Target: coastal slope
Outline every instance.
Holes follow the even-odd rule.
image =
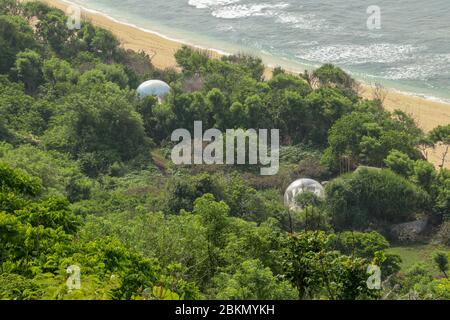
[[[82,10],[82,17],[96,25],[109,30],[116,35],[121,42],[124,48],[136,51],[144,51],[151,57],[152,63],[155,67],[162,69],[169,68],[178,68],[174,56],[175,52],[180,49],[183,43],[168,39],[155,33],[147,32],[136,27],[118,22],[104,15],[90,11]],[[450,104],[423,98],[407,94],[393,90],[387,90],[386,98],[384,102],[384,106],[387,110],[392,111],[398,109],[403,111],[413,116],[420,128],[427,132],[440,125],[446,125],[450,123]],[[442,155],[445,151],[445,147],[436,147],[438,148],[428,150],[427,155],[430,162],[437,166],[441,163]],[[70,3],[59,0],[41,0],[44,2],[61,10],[66,11]],[[374,93],[374,88],[368,85],[362,85],[362,96],[366,98],[372,98]],[[450,168],[450,158],[444,164],[445,168]],[[266,72],[266,77],[270,76],[271,72],[269,68]],[[217,52],[212,51],[212,55],[220,56]]]

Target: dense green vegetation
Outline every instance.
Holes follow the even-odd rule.
[[[108,31],[84,21],[80,30],[68,30],[64,13],[38,2],[19,3],[13,0],[0,0],[0,299],[372,299],[387,298],[450,299],[448,261],[450,238],[450,172],[442,167],[437,169],[421,154],[422,146],[450,143],[450,126],[435,129],[426,136],[406,113],[384,111],[381,101],[360,99],[357,83],[341,69],[331,65],[300,75],[291,75],[277,67],[271,79],[264,79],[264,67],[260,59],[245,54],[213,59],[207,53],[184,47],[175,54],[180,70],[159,70],[153,67],[148,56],[121,48],[118,40]],[[205,128],[280,128],[282,144],[280,152],[281,167],[278,175],[262,177],[252,166],[174,166],[169,159],[172,130],[179,128],[192,129],[194,120],[202,120]],[[418,241],[439,243],[439,251],[426,261],[427,265],[402,263],[403,250],[390,249],[390,243],[405,240],[392,235],[390,226],[427,217],[428,228]],[[303,209],[290,212],[283,204],[283,193],[288,184],[299,176],[328,181],[325,200],[306,193],[296,199]],[[161,104],[155,97],[138,98],[135,89],[141,81],[156,78],[169,82],[173,90]],[[366,284],[368,264],[378,265],[382,269],[383,290],[370,290]],[[72,264],[81,267],[81,289],[72,289],[66,285],[69,275],[66,270]]]

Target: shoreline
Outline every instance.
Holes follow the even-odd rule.
[[[132,23],[121,21],[107,14],[102,12],[95,9],[91,9],[76,3],[77,2],[66,0],[48,0],[40,0],[41,2],[45,2],[57,8],[59,3],[61,4],[61,9],[73,5],[78,6],[82,11],[82,16],[84,12],[84,18],[89,17],[90,14],[103,17],[104,18],[110,20],[115,23],[145,32],[145,33],[154,35],[165,40],[196,48],[202,50],[204,50],[216,53],[219,56],[224,56],[233,54],[220,49],[205,47],[201,45],[191,43],[185,40],[174,37],[169,36],[160,32],[142,27],[139,26]],[[25,1],[31,1],[29,0],[22,0]]]
[[[88,20],[97,25],[101,25],[98,20],[99,18],[108,20],[121,26],[134,29],[139,31],[176,44],[184,45],[201,50],[207,51],[213,58],[217,58],[234,54],[238,52],[247,53],[245,49],[242,51],[236,50],[226,51],[226,49],[219,49],[215,47],[195,43],[195,40],[188,40],[175,36],[169,36],[161,31],[157,31],[128,22],[122,21],[106,13],[100,11],[96,9],[92,9],[79,4],[71,0],[38,0],[65,11],[69,6],[73,5],[79,7],[82,12],[82,18]],[[280,66],[288,72],[294,74],[302,73],[306,70],[310,71],[320,67],[321,64],[306,64],[282,58],[281,60],[271,55],[264,52],[255,53],[253,50],[247,51],[261,58],[268,71]],[[391,92],[411,97],[448,105],[450,106],[450,98],[446,98],[401,88],[383,84],[383,87]],[[348,73],[358,81],[363,87],[373,87],[378,82],[367,81],[364,76],[360,77],[347,70],[344,71]],[[155,67],[162,69],[166,67],[176,67],[175,63],[168,66],[162,65],[158,66],[156,62]],[[30,0],[20,0],[25,2]],[[124,43],[128,40],[124,38]],[[126,43],[122,44],[126,47]]]
[[[139,26],[135,24],[123,21],[95,9],[91,9],[70,0],[38,0],[60,9],[64,11],[71,5],[79,6],[82,12],[82,18],[102,27],[103,22],[98,21],[106,19],[125,28],[130,28],[148,34],[152,35],[163,40],[178,44],[181,46],[184,45],[209,52],[214,57],[218,58],[236,53],[228,52],[224,50],[193,43],[183,39],[167,35],[160,32]],[[306,70],[310,71],[320,67],[318,66],[297,63],[286,59],[285,65],[270,56],[262,52],[257,55],[264,60],[263,62],[268,70],[270,71],[277,67],[281,66],[287,72],[297,74],[304,72]],[[383,86],[384,88],[393,93],[443,104],[450,106],[450,99],[425,94],[412,91],[406,91],[401,89],[388,86]],[[373,88],[376,82],[369,82],[352,75],[363,87],[368,87]],[[153,64],[160,69],[176,67],[176,63],[171,63],[166,66],[163,62],[160,66],[157,61]],[[121,44],[127,48],[127,38]],[[299,64],[296,67],[288,66],[286,64]],[[263,58],[274,60],[270,62]],[[24,2],[34,0],[21,0]],[[348,70],[346,72],[351,74]]]
[[[78,6],[81,10],[81,15],[82,19],[90,22],[95,25],[111,31],[118,39],[122,47],[136,51],[143,51],[149,54],[153,65],[159,69],[174,68],[178,68],[177,64],[174,57],[175,52],[184,45],[201,50],[207,51],[214,58],[233,54],[223,50],[205,47],[200,45],[190,43],[184,40],[168,36],[159,32],[138,26],[134,24],[122,21],[108,15],[97,10],[88,8],[68,0],[37,0],[66,12],[68,8],[72,5]],[[21,0],[24,2],[33,0]]]
[[[191,44],[179,39],[175,39],[154,31],[139,27],[130,23],[120,21],[101,12],[81,6],[66,0],[39,0],[65,12],[70,5],[74,4],[80,7],[82,12],[82,19],[89,21],[95,25],[110,30],[118,39],[124,48],[136,51],[144,51],[150,56],[152,63],[155,67],[160,69],[173,68],[178,69],[174,55],[177,50],[186,45],[210,52],[213,58],[219,58],[224,55],[231,54],[223,51]],[[384,104],[386,110],[391,111],[398,109],[410,114],[415,120],[420,128],[427,132],[439,125],[446,125],[450,123],[450,103],[442,101],[436,101],[436,99],[422,97],[413,93],[404,92],[391,88],[386,88],[387,95]],[[440,162],[440,156],[443,152],[443,148],[438,147],[428,151],[428,160],[436,165]],[[362,82],[358,80],[362,84],[361,97],[369,99],[373,97],[374,87],[370,84]],[[265,61],[267,67],[265,74],[266,78],[270,78],[273,67]],[[288,72],[298,73],[302,70],[290,70],[286,68]],[[450,158],[444,166],[450,169]]]

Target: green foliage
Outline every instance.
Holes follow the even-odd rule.
[[[429,198],[425,192],[403,178],[386,169],[382,170],[376,169],[363,168],[354,173],[346,175],[334,180],[326,186],[327,201],[328,209],[332,217],[333,224],[337,229],[342,230],[355,229],[359,230],[364,229],[369,226],[379,227],[385,224],[404,222],[413,218],[415,213],[424,208],[426,208]]]
[[[308,110],[310,115],[306,120],[309,127],[306,142],[312,142],[319,145],[324,145],[328,135],[328,132],[332,126],[336,121],[347,113],[351,112],[353,108],[351,100],[341,94],[338,90],[331,88],[322,88],[310,93],[306,98],[306,102],[308,106]]]
[[[293,300],[297,298],[298,294],[291,286],[288,281],[284,280],[280,281],[275,277],[270,269],[266,267],[258,260],[246,260],[241,264],[233,274],[223,273],[218,274],[213,280],[217,293],[215,297],[221,300]]]
[[[423,160],[412,161],[407,155],[396,150],[393,150],[386,159],[385,162],[389,168],[407,178],[412,182],[418,185],[428,192],[434,205],[432,211],[439,215],[445,215],[448,211],[450,201],[449,190],[450,186],[448,176],[449,178],[448,169],[443,169],[437,172],[432,164]]]
[[[40,194],[42,187],[39,180],[31,177],[20,171],[15,170],[4,164],[0,164],[0,179],[1,183],[0,194],[0,206],[2,231],[2,246],[0,254],[2,262],[13,257],[28,260],[28,256],[35,256],[40,254],[42,247],[44,252],[54,246],[57,241],[66,241],[65,231],[73,233],[76,230],[77,222],[75,217],[69,213],[68,207],[68,203],[65,199],[57,198],[50,198],[43,200],[31,200]]]
[[[390,292],[393,295],[389,298],[406,299],[412,299],[435,300],[448,299],[450,292],[449,282],[447,278],[439,279],[434,279],[423,263],[417,263],[407,270],[404,275],[396,278],[392,281],[392,288]]]
[[[0,190],[3,192],[12,191],[20,193],[18,194],[33,195],[31,196],[37,195],[41,191],[41,187],[38,180],[28,176],[23,173],[24,172],[14,170],[2,163],[0,165]]]
[[[434,190],[435,199],[434,212],[443,215],[448,218],[450,210],[450,170],[446,169],[442,169],[439,173],[437,177],[435,185],[433,186]]]
[[[175,177],[169,181],[167,188],[168,192],[168,196],[167,203],[169,212],[177,213],[182,209],[190,212],[193,208],[194,201],[206,193],[211,193],[218,199],[222,198],[222,191],[220,186],[215,183],[214,178],[206,174],[202,174],[194,177]]]
[[[78,80],[78,74],[67,61],[54,57],[53,57],[45,61],[44,62],[43,68],[42,72],[45,80],[55,86],[61,83],[67,83],[65,82],[74,83]]]
[[[450,221],[444,221],[440,227],[440,229],[437,236],[438,236],[438,240],[443,244],[449,246],[450,246]]]
[[[166,218],[160,213],[136,214],[128,212],[118,212],[102,217],[88,216],[86,222],[81,231],[82,238],[88,240],[92,241],[100,237],[104,237],[113,236],[118,238],[121,242],[148,257],[158,258],[163,265],[167,265],[173,263],[179,263],[186,267],[188,271],[184,271],[187,277],[194,279],[197,283],[201,282],[206,271],[209,267],[208,260],[208,251],[205,228],[200,221],[200,216],[189,214],[183,214],[175,216],[170,216]]]
[[[380,234],[374,231],[369,232],[345,231],[332,236],[330,245],[344,254],[357,256],[368,260],[372,260],[372,263],[381,267],[382,276],[384,279],[391,275],[395,274],[400,271],[401,267],[400,266],[402,260],[399,255],[385,252],[390,246],[388,241]]]
[[[65,198],[57,197],[51,197],[43,201],[31,204],[25,208],[20,210],[16,210],[15,214],[21,221],[25,221],[33,226],[43,226],[46,228],[58,229],[59,227],[67,233],[75,233],[78,222],[77,224],[77,218],[69,211],[69,203]]]
[[[392,117],[388,114],[380,114],[379,111],[367,112],[356,111],[339,119],[333,126],[330,131],[328,139],[328,147],[322,160],[329,168],[335,171],[342,170],[342,163],[345,161],[350,169],[354,169],[359,165],[365,165],[382,167],[384,161],[391,151],[396,150],[402,152],[413,159],[419,159],[419,153],[416,148],[421,134],[414,130],[407,129],[410,125],[409,120],[406,116],[399,118]]]
[[[5,140],[14,143],[29,140],[33,141],[32,135],[39,132],[43,125],[43,122],[41,116],[34,106],[34,102],[32,98],[24,93],[24,86],[21,84],[12,83],[5,78],[0,77],[0,111],[1,117],[0,121],[5,127],[9,133],[6,135]]]
[[[281,74],[276,74],[268,81],[268,85],[274,90],[281,92],[288,90],[291,92],[298,92],[301,96],[305,96],[311,92],[311,89],[305,81],[295,76],[284,73],[279,73]]]
[[[439,126],[433,129],[429,134],[431,139],[434,143],[441,142],[445,144],[450,144],[450,125],[445,125],[447,126]]]
[[[412,182],[416,183],[428,192],[431,192],[432,187],[435,182],[436,178],[436,173],[433,165],[427,161],[421,160],[412,160],[405,154],[401,152],[396,150],[392,150],[387,157],[384,162],[386,163],[387,167],[398,174],[410,179]]]
[[[49,148],[69,153],[80,161],[84,172],[92,176],[105,171],[115,162],[131,160],[139,155],[149,154],[150,142],[145,133],[141,118],[132,108],[123,95],[122,91],[112,84],[95,86],[97,90],[68,96],[65,100],[64,113],[56,116],[50,128],[43,137],[44,142]]]
[[[335,235],[332,241],[332,246],[344,254],[349,255],[354,254],[364,258],[370,259],[374,259],[376,251],[383,251],[389,247],[389,242],[380,234],[374,231],[365,233],[366,232],[346,231]]]
[[[116,52],[119,43],[115,36],[108,30],[96,28],[95,33],[92,39],[91,46],[91,50],[95,52],[101,52],[101,56],[105,59],[109,59],[113,57]]]
[[[125,71],[123,66],[118,64],[110,65],[100,64],[98,65],[97,65],[95,70],[101,71],[104,74],[105,80],[116,84],[121,88],[123,89],[127,87],[128,85],[129,80],[128,76]]]
[[[384,162],[385,162],[386,166],[394,172],[405,177],[408,177],[412,175],[413,167],[413,160],[410,159],[406,154],[401,152],[397,150],[392,150],[386,158]]]
[[[187,176],[189,175],[175,176],[169,180],[167,186],[167,210],[172,213],[177,213],[182,209],[187,211],[191,211],[195,200],[203,195],[207,193],[213,194],[216,199],[225,201],[230,209],[230,215],[243,218],[249,220],[262,222],[271,215],[269,199],[266,199],[253,188],[246,183],[243,178],[236,174],[226,177],[218,174],[212,175],[204,173],[202,174]]]
[[[200,70],[205,67],[208,61],[208,57],[206,53],[198,52],[200,51],[193,50],[186,46],[183,46],[180,50],[176,52],[175,57],[177,61],[178,65],[182,67],[184,72],[189,73],[193,73]]]
[[[433,129],[429,134],[429,138],[434,145],[439,144],[443,145],[445,151],[443,152],[442,156],[442,160],[440,165],[441,169],[443,169],[450,146],[450,125],[445,125],[447,126],[439,126]]]
[[[39,22],[37,23],[36,28],[37,33],[41,39],[47,43],[56,53],[63,53],[64,45],[69,37],[70,32],[66,25],[67,20],[63,12],[59,10],[50,10],[39,18]]]
[[[214,201],[214,196],[211,194],[206,194],[194,202],[194,206],[193,213],[199,215],[201,219],[202,224],[206,227],[206,233],[207,241],[211,243],[211,245],[219,248],[223,246],[223,241],[220,236],[222,235],[227,226],[227,217],[229,213],[229,207],[223,202],[218,202]]]
[[[16,59],[16,54],[27,49],[34,49],[37,45],[35,40],[33,37],[33,32],[26,20],[18,16],[6,15],[0,15],[0,74],[6,74],[14,64]]]
[[[368,277],[366,273],[367,262],[363,259],[341,255],[337,252],[333,251],[328,248],[329,238],[324,232],[316,231],[310,231],[289,236],[286,247],[285,256],[283,262],[286,275],[294,287],[298,289],[300,299],[311,298],[315,296],[324,297],[331,299],[366,299],[376,297],[377,293],[367,287],[366,282]]]
[[[25,171],[31,176],[38,177],[42,180],[42,184],[45,189],[45,193],[52,194],[64,194],[72,201],[78,201],[89,197],[93,183],[86,178],[82,173],[77,163],[69,159],[67,155],[52,151],[44,151],[34,146],[25,144],[13,149],[12,145],[3,144],[0,147],[0,161],[4,162],[15,168],[19,168]]]
[[[228,224],[229,207],[223,202],[218,202],[214,201],[214,196],[210,194],[206,194],[195,201],[194,204],[193,214],[200,216],[200,220],[205,229],[205,233],[208,249],[207,248],[208,256],[208,262],[209,266],[208,270],[205,274],[206,277],[212,277],[215,273],[218,266],[222,264],[220,256],[220,251],[225,245],[225,234]]]
[[[13,14],[17,14],[19,10],[19,5],[17,1],[13,0],[1,0],[0,3],[0,15]]]
[[[145,258],[123,246],[120,242],[112,238],[106,238],[89,242],[74,242],[71,234],[77,232],[78,220],[70,211],[67,199],[51,197],[45,200],[31,199],[21,202],[21,207],[12,211],[0,212],[0,282],[2,286],[0,298],[17,299],[79,299],[88,298],[92,299],[105,298],[130,299],[141,297],[145,288],[159,283],[167,285],[168,278],[172,279],[172,284],[179,281],[170,272],[161,270],[156,260]],[[1,165],[2,180],[1,197],[7,192],[17,192],[18,196],[25,195],[33,196],[37,192],[36,182],[22,173]],[[65,286],[65,280],[61,273],[69,266],[75,264],[82,269],[83,289],[75,295]],[[198,296],[196,288],[182,279],[174,292],[186,298]],[[1,210],[9,209],[2,204]],[[116,276],[119,281],[112,281]]]
[[[449,261],[447,253],[443,252],[436,252],[434,255],[434,261],[439,269],[444,275],[447,279],[448,278],[447,271],[448,273],[449,265]]]
[[[317,207],[321,205],[323,203],[321,198],[316,195],[315,193],[311,192],[303,192],[301,193],[295,197],[295,201],[297,205],[303,208],[310,206]]]
[[[323,86],[337,87],[345,92],[350,96],[356,96],[356,92],[355,92],[357,84],[355,80],[353,79],[341,69],[328,63],[313,71],[313,77],[318,79],[319,83]]]
[[[42,58],[37,52],[29,50],[25,50],[27,51],[20,52],[16,55],[16,59],[14,67],[12,71],[18,79],[24,83],[26,91],[30,93],[33,93],[42,81]]]
[[[191,78],[195,75],[202,80],[201,88],[209,106],[203,114],[197,110],[205,110],[204,103],[193,102],[191,95],[175,91],[175,95],[171,98],[172,110],[179,124],[189,124],[180,127],[190,127],[192,121],[191,117],[208,121],[212,120],[215,127],[220,128],[260,128],[275,127],[280,128],[287,141],[292,140],[309,144],[322,146],[326,144],[327,133],[334,122],[346,113],[354,110],[353,102],[340,90],[329,85],[314,91],[304,79],[283,73],[278,74],[267,82],[262,82],[260,61],[251,57],[239,55],[225,58],[219,61],[209,58],[206,53],[183,47],[176,55],[178,64],[182,67],[184,78]]]

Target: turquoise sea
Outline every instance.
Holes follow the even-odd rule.
[[[302,70],[306,67],[314,67],[324,63],[333,63],[345,69],[355,77],[368,83],[381,83],[389,87],[423,96],[450,101],[450,0],[250,0],[73,0],[84,7],[101,12],[119,21],[162,34],[168,37],[206,48],[212,48],[231,53],[244,52],[261,56],[268,65],[279,65],[291,70]]]

